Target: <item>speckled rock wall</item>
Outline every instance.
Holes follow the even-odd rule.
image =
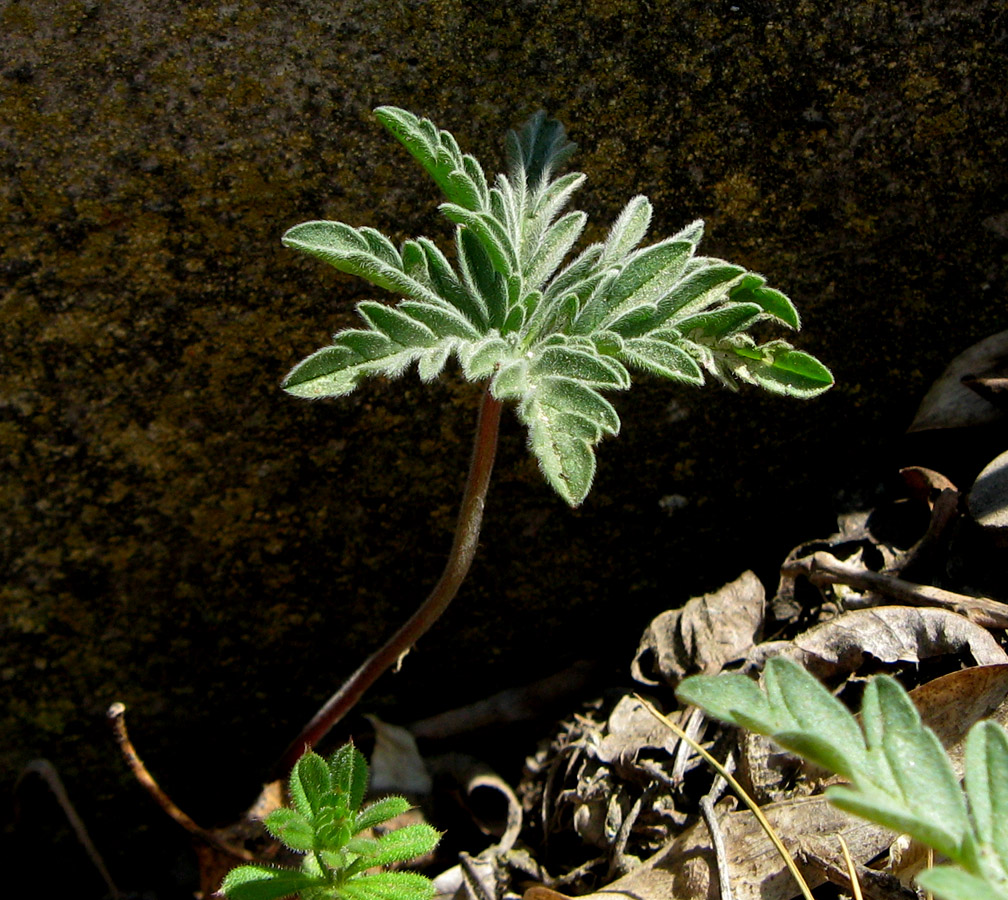
[[[396,238],[448,235],[433,187],[368,113],[377,104],[397,104],[434,119],[495,172],[502,133],[542,106],[566,123],[589,181],[578,200],[599,236],[629,196],[643,191],[655,202],[654,235],[665,236],[699,215],[709,222],[704,249],[759,270],[797,302],[807,324],[796,342],[834,367],[838,388],[812,404],[643,383],[616,401],[625,432],[601,447],[597,484],[584,507],[572,513],[542,484],[513,420],[506,421],[480,556],[456,606],[407,662],[408,676],[384,679],[367,702],[388,718],[405,722],[595,655],[627,660],[634,637],[656,611],[754,566],[768,578],[792,542],[829,529],[840,489],[889,474],[888,449],[951,354],[1005,326],[1007,23],[1001,2],[692,3],[685,0],[479,3],[438,0],[188,4],[11,0],[0,4],[0,205],[5,233],[0,252],[0,559],[3,571],[0,658],[0,767],[6,792],[26,760],[43,755],[57,764],[125,888],[152,887],[181,857],[182,840],[149,809],[113,752],[101,716],[111,700],[124,699],[141,752],[177,799],[203,821],[230,817],[255,791],[261,773],[319,701],[419,600],[440,571],[466,463],[477,394],[463,383],[373,382],[345,401],[304,405],[277,390],[285,370],[351,320],[351,301],[370,295],[366,286],[279,247],[286,227],[314,217],[374,225]],[[79,854],[37,791],[28,817],[77,865]],[[237,754],[233,772],[207,768],[211,746]],[[101,894],[94,874],[72,881],[81,896]]]

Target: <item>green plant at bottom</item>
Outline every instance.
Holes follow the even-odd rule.
[[[454,246],[447,256],[426,236],[408,240],[399,247],[373,228],[316,220],[292,227],[282,238],[286,246],[303,251],[399,297],[394,305],[368,300],[356,304],[362,327],[344,329],[290,371],[282,385],[292,395],[310,399],[345,396],[369,376],[399,376],[416,363],[421,381],[432,381],[455,356],[465,379],[485,385],[471,463],[451,551],[442,577],[417,613],[347,680],[289,746],[281,762],[288,770],[307,744],[314,746],[375,679],[405,653],[447,607],[466,575],[475,552],[496,448],[502,404],[512,402],[528,434],[528,445],[549,485],[572,507],[585,500],[596,470],[595,448],[602,438],[619,432],[621,419],[604,393],[629,389],[632,371],[700,387],[709,377],[734,390],[741,381],[796,399],[814,397],[833,385],[832,373],[814,357],[777,338],[761,342],[756,336],[766,325],[798,330],[800,319],[790,299],[744,267],[697,253],[704,222],[695,221],[671,237],[644,246],[653,208],[645,196],[631,198],[605,237],[572,255],[588,219],[582,211],[562,212],[586,177],[580,173],[556,174],[574,150],[561,124],[539,112],[506,139],[507,169],[490,184],[475,157],[462,153],[453,135],[402,109],[384,105],[374,115],[427,172],[448,200],[439,207],[454,227]]]
[[[305,857],[298,869],[246,864],[230,871],[219,891],[231,900],[275,900],[297,894],[304,900],[430,900],[435,891],[431,881],[418,873],[398,871],[367,871],[410,860],[433,851],[441,835],[428,824],[407,825],[376,838],[363,834],[411,808],[403,797],[387,797],[361,808],[368,784],[368,768],[363,755],[348,743],[327,759],[308,751],[295,764],[288,781],[292,807],[274,810],[263,821],[269,833],[285,847]]]
[[[785,749],[846,779],[849,785],[826,788],[826,797],[838,808],[910,836],[941,854],[949,862],[918,874],[917,883],[943,900],[1008,900],[1008,733],[994,721],[981,721],[967,735],[964,758],[964,790],[936,734],[923,723],[909,695],[896,680],[886,675],[870,679],[863,695],[860,725],[851,712],[808,672],[792,660],[778,657],[767,661],[762,685],[739,673],[688,677],[675,691],[680,701],[698,706],[710,716],[769,737]]]

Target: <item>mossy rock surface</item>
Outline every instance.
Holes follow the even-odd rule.
[[[629,658],[628,647],[655,612],[754,567],[767,579],[792,543],[830,528],[840,490],[891,474],[891,449],[929,383],[953,354],[1005,325],[1007,17],[997,2],[795,4],[378,2],[184,5],[37,0],[3,5],[0,74],[2,180],[0,458],[3,640],[0,766],[6,790],[28,758],[48,756],[60,770],[124,887],[145,888],[144,864],[164,871],[182,844],[129,781],[105,731],[103,709],[124,699],[141,753],[177,800],[202,821],[233,815],[256,792],[259,776],[314,707],[418,602],[441,570],[468,456],[478,393],[454,377],[435,384],[372,382],[342,402],[301,404],[278,390],[284,372],[352,320],[352,302],[374,294],[364,285],[279,247],[286,227],[316,217],[374,226],[400,240],[419,234],[448,238],[434,187],[369,114],[376,104],[397,104],[434,119],[495,172],[503,133],[541,106],[563,121],[580,148],[573,164],[590,178],[578,199],[598,237],[630,196],[645,192],[655,205],[654,236],[666,236],[698,216],[709,222],[703,251],[748,265],[793,297],[807,324],[795,342],[832,366],[838,387],[812,403],[643,382],[616,400],[624,434],[601,445],[596,485],[584,506],[572,513],[542,482],[513,417],[506,418],[480,555],[456,605],[406,662],[407,675],[382,679],[367,706],[392,721],[409,721],[590,657]],[[238,756],[233,772],[214,769],[222,747]]]

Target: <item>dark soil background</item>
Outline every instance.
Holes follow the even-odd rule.
[[[577,199],[599,237],[630,196],[645,192],[656,206],[652,234],[661,238],[699,216],[709,223],[703,251],[748,265],[791,296],[807,323],[795,342],[832,366],[838,386],[814,403],[642,382],[616,400],[624,433],[600,447],[598,481],[583,508],[570,512],[542,482],[513,418],[506,420],[478,560],[455,606],[406,662],[404,675],[384,677],[364,705],[390,721],[410,721],[594,657],[625,666],[643,626],[658,612],[753,568],[772,586],[779,561],[801,539],[832,532],[836,512],[868,501],[905,458],[899,440],[926,388],[955,353],[1006,325],[1008,17],[1001,2],[531,2],[472,4],[459,0],[177,4],[15,1],[0,3],[0,211],[5,227],[0,249],[0,789],[8,800],[26,762],[44,756],[56,765],[121,887],[187,897],[194,869],[185,838],[154,812],[117,757],[103,718],[109,703],[124,700],[138,749],[177,802],[204,824],[231,820],[254,796],[268,766],[318,703],[417,603],[441,570],[467,459],[478,391],[450,377],[435,385],[374,381],[340,403],[300,404],[277,389],[284,372],[352,320],[352,301],[372,295],[364,285],[279,247],[286,227],[316,217],[376,226],[398,240],[420,234],[446,239],[435,189],[369,114],[374,105],[395,104],[432,118],[495,172],[504,131],[543,107],[566,124],[589,182]],[[2,841],[23,862],[44,863],[52,895],[100,896],[103,890],[44,790],[25,782],[20,826]]]

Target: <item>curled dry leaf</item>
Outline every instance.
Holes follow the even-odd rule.
[[[924,397],[908,431],[915,432],[936,429],[962,428],[992,424],[1004,416],[999,409],[961,382],[966,378],[1002,377],[1008,369],[1008,331],[1003,331],[981,341],[955,357]]]
[[[1001,546],[1008,542],[1008,450],[998,456],[985,467],[975,481],[968,495],[968,505],[970,513],[976,522]]]
[[[885,606],[869,609],[853,610],[810,629],[789,642],[773,642],[759,645],[750,660],[759,665],[769,656],[788,655],[821,679],[831,679],[842,673],[856,673],[869,656],[882,663],[919,662],[928,658],[946,654],[957,655],[967,650],[979,666],[1008,661],[1008,655],[986,629],[955,613],[940,609],[894,606]]]
[[[645,749],[661,750],[671,754],[678,740],[633,696],[624,696],[618,702],[608,719],[608,729],[600,744],[595,749],[595,756],[601,761],[624,769],[632,765],[639,752]]]
[[[761,630],[764,620],[765,590],[753,571],[746,571],[738,578],[715,592],[692,598],[680,609],[663,612],[650,623],[643,636],[631,667],[633,677],[642,684],[653,686],[664,683],[674,687],[686,676],[692,674],[715,674],[728,662],[744,658],[751,649]]]

